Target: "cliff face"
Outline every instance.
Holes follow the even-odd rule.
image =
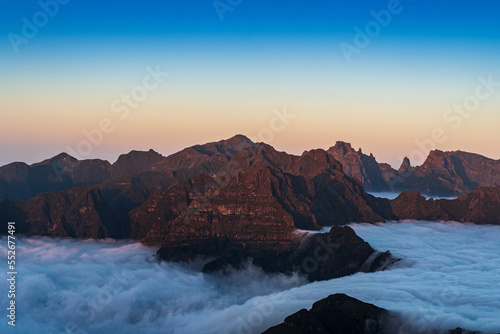
[[[165,158],[160,154],[152,150],[147,151],[132,151],[127,154],[120,155],[116,162],[111,166],[111,177],[117,177],[137,174],[143,171],[150,169],[150,167]]]
[[[255,257],[254,262],[269,272],[276,272],[287,273],[298,272],[311,281],[327,280],[353,274],[360,271],[365,272],[373,272],[379,270],[383,270],[391,264],[397,261],[389,252],[381,253],[374,250],[369,244],[359,237],[355,233],[350,227],[343,227],[335,226],[327,233],[304,234],[296,238],[286,250],[271,257]]]
[[[359,180],[367,191],[385,191],[390,190],[382,175],[382,172],[375,158],[371,155],[369,156],[362,153],[361,149],[357,151],[354,150],[349,143],[339,141],[333,146],[326,151],[333,156],[338,161],[342,164],[344,173]]]
[[[222,236],[213,236],[209,238],[193,238],[182,243],[166,243],[158,250],[157,255],[160,259],[171,261],[188,261],[200,255],[216,258],[206,263],[202,272],[209,273],[226,270],[230,268],[239,268],[251,258],[253,263],[269,273],[283,273],[287,274],[298,273],[302,275],[310,281],[327,280],[353,274],[360,271],[365,272],[372,272],[385,269],[391,264],[397,261],[388,251],[384,253],[377,252],[367,243],[357,236],[350,227],[334,227],[327,233],[308,234],[304,233],[292,233],[277,235],[272,239],[247,240]]]
[[[165,158],[150,166],[149,170],[158,171],[173,171],[188,170],[192,171],[189,176],[194,176],[202,172],[209,174],[219,171],[235,154],[244,149],[254,147],[257,145],[246,137],[241,135],[236,135],[234,137],[216,142],[207,143],[202,145],[197,145],[184,149]]]
[[[474,190],[479,186],[495,187],[500,185],[500,162],[475,154],[463,152],[444,152],[436,150],[431,152],[422,166],[415,167],[408,173],[403,173],[399,172],[399,178],[392,180],[395,188],[399,190],[417,190],[422,193],[427,194],[448,197],[465,194]]]
[[[270,272],[300,272],[313,281],[349,275],[361,270],[378,270],[393,259],[389,254],[374,254],[374,250],[349,228],[333,228],[329,234],[316,234],[300,240],[296,240],[296,228],[317,229],[322,225],[334,225],[357,221],[383,221],[385,217],[393,217],[389,202],[375,198],[365,193],[360,183],[344,174],[339,163],[323,150],[309,151],[299,157],[280,152],[264,144],[242,150],[233,156],[228,166],[213,177],[199,176],[179,183],[155,195],[129,214],[130,224],[140,237],[146,233],[142,240],[146,243],[163,245],[157,255],[164,260],[188,260],[197,254],[217,257],[205,266],[206,272],[223,269],[228,266],[238,267],[245,259],[251,257],[255,263]],[[303,262],[318,255],[318,245],[326,245],[321,261],[317,261],[317,268],[309,271]]]
[[[476,154],[458,151],[452,152],[444,152],[437,150],[430,152],[425,162],[420,166],[412,167],[409,158],[404,159],[399,169],[393,169],[390,165],[383,163],[378,164],[372,155],[368,156],[359,151],[355,151],[349,143],[337,142],[335,146],[326,151],[342,164],[345,174],[359,180],[364,186],[367,191],[407,191],[416,190],[424,194],[445,197],[451,197],[465,194],[474,190],[477,186],[495,187],[500,185],[500,160],[493,160]]]
[[[149,234],[148,238],[152,243],[157,242],[161,242],[170,229],[170,225],[187,210],[193,201],[206,193],[212,187],[216,185],[211,177],[202,174],[200,175],[177,183],[168,188],[167,190],[158,192],[151,196],[144,204],[132,210],[128,214],[128,219],[130,223],[130,236],[135,239],[143,239]]]
[[[394,218],[388,201],[367,195],[359,183],[343,174],[340,164],[324,151],[318,150],[307,152],[299,157],[280,152],[267,145],[260,145],[243,150],[234,156],[229,166],[211,178],[205,175],[203,180],[199,176],[177,184],[155,195],[128,215],[134,230],[142,231],[136,237],[144,237],[144,242],[162,244],[182,241],[182,239],[204,237],[208,238],[225,236],[235,240],[266,240],[271,242],[291,239],[288,234],[296,228],[305,229],[317,229],[321,226],[337,225],[357,221],[376,222]]]
[[[404,192],[395,199],[390,202],[394,213],[399,219],[406,219],[429,220],[433,221],[440,220],[464,222],[472,222],[478,224],[500,224],[500,186],[495,188],[489,187],[479,187],[472,192],[461,196],[453,200],[447,200],[443,199],[439,200],[427,200],[416,191],[408,192]]]
[[[102,238],[111,237],[118,238],[123,237],[122,230],[114,213],[104,199],[96,186],[83,186],[64,191],[39,194],[26,201],[5,201],[0,204],[0,217],[2,226],[6,226],[8,221],[15,221],[18,233],[27,233],[35,235],[45,235],[65,237],[88,238]]]
[[[17,200],[25,200],[41,193],[48,192],[61,191],[83,185],[92,185],[99,184],[109,179],[114,176],[134,174],[149,166],[145,163],[149,156],[161,156],[155,152],[142,152],[132,151],[130,154],[120,156],[116,163],[112,165],[107,161],[96,159],[82,160],[78,160],[65,153],[60,154],[54,157],[35,164],[29,165],[22,163],[15,163],[0,167],[0,201],[4,199]]]
[[[213,181],[211,188],[204,188],[211,181],[202,179],[201,186],[207,191],[199,190],[190,193],[180,201],[176,200],[180,190],[175,186],[157,196],[169,202],[162,207],[173,208],[168,211],[182,211],[177,216],[165,215],[157,211],[159,207],[156,195],[139,208],[133,212],[132,225],[141,225],[145,210],[150,210],[154,224],[143,240],[147,243],[165,244],[178,244],[189,243],[194,239],[227,238],[249,243],[267,243],[273,247],[277,243],[291,241],[294,225],[293,215],[300,215],[300,208],[295,212],[286,212],[286,204],[281,205],[279,201],[297,201],[286,179],[271,169],[265,168],[259,168],[240,174],[220,189]],[[314,227],[314,219],[310,217],[310,227]],[[275,191],[281,192],[281,197]],[[190,183],[198,181],[194,179]]]

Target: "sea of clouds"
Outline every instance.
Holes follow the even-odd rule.
[[[361,273],[338,279],[308,284],[298,276],[268,275],[250,265],[245,269],[227,276],[201,274],[199,262],[184,266],[156,262],[153,256],[156,250],[131,241],[82,241],[34,237],[22,237],[17,243],[17,258],[18,282],[16,298],[17,310],[16,333],[239,333],[243,334],[260,333],[269,327],[282,322],[285,317],[303,308],[310,308],[314,302],[334,293],[345,293],[356,298],[399,313],[405,319],[399,333],[425,333],[435,329],[448,329],[460,327],[487,332],[500,332],[500,226],[481,226],[469,224],[420,222],[351,225],[360,236],[380,251],[390,250],[396,256],[402,258],[391,270],[377,273]],[[0,271],[0,307],[5,314],[0,324],[0,333],[10,333],[7,323],[7,285],[6,278],[7,264]],[[0,238],[0,255],[6,259],[6,238]]]

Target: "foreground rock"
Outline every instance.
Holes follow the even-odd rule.
[[[328,297],[313,304],[312,310],[303,309],[294,314],[287,317],[283,323],[267,330],[262,334],[300,334],[304,333],[319,334],[324,334],[328,333],[335,334],[354,334],[358,333],[363,334],[377,334],[388,333],[390,315],[388,311],[373,305],[365,303],[344,294],[335,294]]]
[[[314,303],[310,310],[303,309],[287,317],[282,324],[270,328],[262,334],[300,334],[304,333],[317,334],[397,334],[402,333],[415,334],[419,333],[436,334],[479,334],[479,332],[475,332],[458,328],[449,331],[425,329],[423,331],[421,326],[417,324],[418,328],[413,328],[396,314],[371,304],[365,303],[344,294],[335,294]]]

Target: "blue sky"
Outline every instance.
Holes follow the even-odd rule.
[[[27,0],[22,2],[3,2],[0,17],[0,88],[6,96],[0,104],[5,121],[0,136],[0,163],[21,160],[32,162],[57,153],[81,140],[81,130],[90,128],[109,112],[109,104],[118,95],[129,90],[143,77],[145,67],[160,64],[170,75],[166,83],[152,93],[141,107],[141,113],[107,137],[103,143],[95,147],[90,157],[113,159],[125,150],[154,148],[165,155],[188,145],[223,138],[239,132],[250,135],[267,125],[272,108],[285,106],[296,113],[299,121],[275,136],[273,146],[295,153],[315,147],[327,148],[337,140],[350,141],[394,164],[414,149],[414,140],[422,140],[433,127],[440,126],[442,112],[452,104],[460,101],[474,90],[478,77],[497,73],[500,79],[500,26],[498,22],[499,1],[400,1],[401,12],[392,16],[389,23],[348,63],[339,46],[343,43],[354,44],[355,27],[362,29],[374,19],[371,13],[387,9],[389,1],[266,1],[254,0],[222,1],[233,9],[224,13],[222,22],[213,1],[69,1],[25,44],[19,45],[17,54],[9,41],[9,32],[22,36],[23,16],[31,22],[41,8],[38,1]],[[461,148],[500,158],[495,147],[486,145],[492,138],[477,138],[477,129],[499,122],[497,94],[482,105],[476,117],[471,117],[458,133],[450,133],[450,140],[438,147],[444,149]],[[44,118],[50,120],[41,129],[37,127]],[[158,129],[152,123],[165,123],[165,129]]]

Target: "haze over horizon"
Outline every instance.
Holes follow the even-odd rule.
[[[221,140],[241,133],[290,153],[300,154],[305,150],[331,147],[339,139],[398,168],[402,158],[417,150],[423,151],[416,142],[429,141],[435,129],[441,129],[443,140],[432,148],[454,151],[459,149],[498,159],[500,87],[494,86],[480,88],[481,97],[490,92],[472,111],[454,112],[454,105],[469,102],[485,80],[500,81],[498,2],[478,1],[471,3],[445,1],[438,4],[429,0],[415,1],[403,0],[396,6],[390,1],[325,2],[243,1],[224,12],[215,8],[212,1],[154,2],[110,1],[105,4],[95,1],[62,1],[30,37],[23,36],[24,17],[31,23],[44,18],[37,13],[44,10],[37,0],[5,3],[0,18],[0,53],[2,125],[0,129],[0,166],[14,161],[37,162],[77,146],[86,138],[82,132],[98,128],[102,119],[109,119],[113,128],[84,158],[100,158],[114,162],[119,155],[133,150],[154,149],[165,156],[192,145]],[[396,11],[373,33],[368,44],[347,57],[340,45],[356,45],[357,27],[364,31],[368,24],[389,7]],[[123,94],[129,94],[158,68],[168,74],[155,85],[153,80],[146,80],[149,86],[156,86],[134,107],[124,110]],[[293,115],[286,124],[278,123],[270,138],[263,130],[271,128],[277,111]],[[12,34],[25,39],[23,43],[13,44]]]
[[[52,158],[60,154],[68,154],[74,158],[81,160],[88,159],[97,159],[106,160],[112,164],[118,160],[118,156],[114,159],[108,159],[100,157],[81,157],[76,151],[72,152],[68,152],[64,151],[51,156],[44,157],[39,160],[35,161],[15,161],[4,163],[0,163],[0,167],[15,162],[23,162],[29,164],[35,164],[40,162],[44,160]],[[257,143],[261,143],[261,141],[256,141],[255,138],[250,139],[248,136],[241,134],[236,134],[235,136],[228,138],[222,138],[214,142],[217,142],[223,140],[227,140],[237,136],[243,136]],[[357,151],[361,149],[363,153],[369,155],[374,153],[371,152],[363,151],[363,147],[358,147],[354,146],[350,143],[340,140],[340,142],[344,142],[351,145],[352,149]],[[152,148],[143,150],[144,151],[152,150],[166,157],[170,155],[178,152],[183,149],[165,154]],[[317,148],[311,148],[301,153],[290,152],[282,150],[277,150],[300,156],[305,152],[314,149],[319,149]],[[418,157],[424,152],[421,150],[413,150],[414,157]],[[398,169],[403,161],[401,161],[391,164],[392,168]],[[120,155],[127,154],[133,151],[138,151],[133,149],[134,150],[125,151],[118,154]],[[187,146],[189,147],[206,144],[211,142],[205,143],[197,143]],[[335,145],[335,143],[328,147],[318,148],[326,150]],[[421,164],[416,164],[411,160],[412,166],[418,166]],[[388,163],[390,162],[377,160],[377,162],[382,163]],[[467,152],[470,153],[476,154],[478,153],[472,152]],[[376,155],[374,159],[377,159]],[[492,158],[486,156],[486,158]]]

